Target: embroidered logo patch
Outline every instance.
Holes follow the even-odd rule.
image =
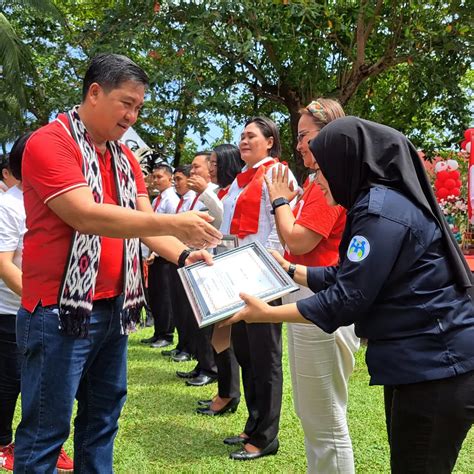
[[[359,235],[357,235],[352,238],[349,246],[347,252],[347,256],[350,261],[355,262],[359,262],[365,259],[369,255],[370,251],[370,244],[368,240],[364,237]]]

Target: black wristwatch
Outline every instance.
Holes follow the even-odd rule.
[[[273,200],[272,204],[272,208],[271,213],[274,214],[275,214],[275,209],[281,206],[285,205],[289,205],[289,201],[285,198],[284,197],[280,197]]]
[[[296,265],[292,263],[290,263],[287,273],[293,280],[294,278],[296,269]]]
[[[178,259],[178,267],[181,268],[185,266],[185,262],[189,256],[192,251],[190,249],[187,249],[183,250]]]

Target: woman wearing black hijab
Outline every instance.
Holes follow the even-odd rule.
[[[249,295],[241,295],[248,306],[226,322],[313,322],[327,332],[354,323],[357,335],[368,339],[366,359],[372,384],[384,385],[392,472],[452,472],[463,441],[474,421],[474,305],[467,291],[472,284],[472,276],[439,208],[424,170],[414,147],[402,134],[388,127],[353,117],[345,117],[329,123],[309,145],[319,166],[318,182],[329,204],[339,204],[348,209],[347,222],[339,250],[340,262],[338,266],[308,268],[298,265],[294,277],[297,282],[308,286],[317,294],[296,304],[272,307]],[[280,258],[281,265],[288,270],[289,263]]]

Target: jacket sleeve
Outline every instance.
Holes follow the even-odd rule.
[[[316,293],[327,288],[331,285],[335,283],[336,279],[336,275],[338,270],[338,266],[332,266],[328,267],[307,267],[307,279],[308,287],[315,293]]]
[[[379,215],[363,214],[354,218],[352,225],[351,239],[345,256],[338,269],[333,283],[325,289],[310,297],[297,302],[298,311],[307,319],[313,322],[328,333],[334,332],[338,327],[353,324],[369,309],[380,293],[396,262],[402,246],[409,233],[409,229],[403,224],[384,218]],[[315,278],[310,276],[309,281]]]
[[[209,214],[214,218],[212,225],[218,229],[220,228],[222,222],[223,214],[223,205],[214,191],[208,188],[197,198],[205,205],[205,207],[209,210]]]

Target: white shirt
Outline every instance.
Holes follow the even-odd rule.
[[[190,210],[200,210],[204,207],[203,203],[196,199],[197,198],[197,194],[194,190],[189,190],[186,194],[182,196],[183,202],[178,212],[180,213],[182,212],[186,212]]]
[[[266,248],[276,250],[283,254],[283,248],[279,240],[274,216],[271,212],[272,208],[267,187],[264,181],[260,206],[258,233],[249,235],[239,240],[239,246],[244,245],[258,240]],[[222,224],[220,230],[224,235],[229,234],[237,200],[244,188],[240,188],[236,178],[232,183],[227,194],[223,200],[223,205],[224,211]],[[257,168],[272,159],[271,157],[266,157],[254,165],[253,168]],[[272,181],[272,169],[280,164],[277,163],[266,170],[266,176]],[[289,176],[290,182],[297,186],[296,180],[290,169]],[[297,201],[296,197],[290,204],[292,209]],[[241,171],[248,170],[247,165]]]
[[[179,201],[179,197],[176,193],[174,188],[172,186],[160,193],[161,199],[158,206],[154,212],[160,213],[169,214],[174,214],[178,205]],[[153,209],[155,209],[155,204],[158,197],[152,202]]]
[[[25,222],[26,218],[23,200],[23,192],[16,186],[14,186],[3,194],[0,200],[0,252],[14,252],[13,258],[13,262],[17,267],[21,269],[23,242],[23,238],[26,231],[26,227]],[[20,297],[7,287],[5,283],[0,278],[0,314],[16,314],[20,306]]]

